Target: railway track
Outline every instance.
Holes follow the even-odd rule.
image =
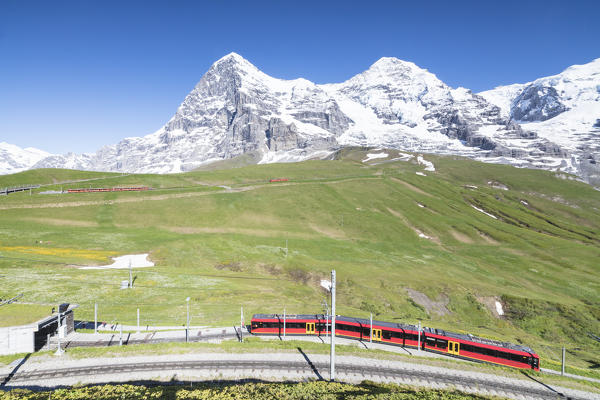
[[[121,342],[119,334],[114,334],[112,339],[108,341],[104,340],[86,341],[61,341],[61,347],[63,350],[76,347],[104,347],[119,346]],[[122,345],[147,344],[158,343],[181,342],[186,342],[185,337],[180,338],[172,337],[154,337],[150,333],[147,338],[141,339],[136,339],[130,338],[128,334],[123,335]],[[207,342],[213,340],[223,340],[235,338],[238,338],[238,334],[233,333],[217,334],[198,336],[190,336],[188,342]],[[50,343],[47,347],[49,349],[56,349],[58,345],[57,339],[52,339]],[[246,332],[244,335],[248,335]]]
[[[86,377],[97,377],[109,374],[113,380],[115,374],[128,374],[143,372],[175,372],[191,376],[195,373],[219,373],[227,375],[227,371],[238,373],[242,370],[252,377],[263,376],[285,376],[301,374],[307,378],[328,379],[328,363],[318,362],[312,364],[308,359],[304,362],[297,361],[263,360],[258,361],[246,360],[218,360],[150,362],[106,364],[77,367],[17,372],[10,375],[0,376],[0,381],[11,385],[4,388],[28,386],[33,384],[40,385],[40,381],[53,381],[58,379],[75,378],[79,380]],[[489,379],[485,379],[453,374],[450,369],[448,373],[399,368],[390,368],[350,363],[336,363],[338,381],[360,381],[364,380],[387,381],[417,385],[430,385],[451,387],[486,394],[495,394],[517,399],[533,399],[554,400],[559,399],[588,400],[592,397],[567,396],[541,383],[523,381],[524,383],[501,382],[490,375]]]

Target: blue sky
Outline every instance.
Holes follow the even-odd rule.
[[[318,83],[341,82],[366,69],[381,56],[391,56],[410,61],[434,73],[451,87],[464,86],[476,92],[500,85],[526,81],[558,73],[570,65],[586,63],[600,56],[600,1],[588,1],[393,1],[196,1],[55,1],[0,0],[0,140],[24,147],[32,146],[55,153],[90,152],[129,136],[142,136],[156,131],[172,116],[183,99],[214,61],[232,51],[239,53],[266,73],[279,78],[303,77]]]

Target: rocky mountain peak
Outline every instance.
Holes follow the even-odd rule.
[[[214,72],[233,71],[237,72],[250,73],[262,73],[259,69],[246,59],[240,55],[236,53],[232,52],[218,60],[212,65],[207,73]]]

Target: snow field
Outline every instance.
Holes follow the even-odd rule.
[[[148,255],[146,252],[146,254],[128,255],[121,256],[113,258],[114,262],[112,264],[103,266],[80,266],[79,269],[88,270],[117,269],[128,269],[131,265],[131,268],[138,268],[151,267],[155,265],[155,264],[147,259]]]

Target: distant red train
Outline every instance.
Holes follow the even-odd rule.
[[[270,179],[269,182],[287,182],[288,180],[288,178],[272,178],[274,179]]]
[[[88,188],[68,189],[66,193],[78,193],[101,192],[110,192],[133,191],[143,191],[150,190],[150,188],[145,186],[141,187],[125,187],[103,188]]]
[[[477,337],[469,334],[461,334],[433,328],[423,328],[419,336],[418,326],[373,320],[372,327],[372,340],[379,343],[404,347],[416,348],[420,346],[422,350],[470,360],[539,371],[539,356],[529,347]],[[331,331],[331,319],[321,315],[286,315],[285,322],[285,335],[311,335],[324,336]],[[336,336],[345,337],[360,340],[369,340],[371,332],[370,320],[343,316],[336,316]],[[259,335],[283,335],[283,315],[271,314],[255,314],[251,321],[251,333]]]

